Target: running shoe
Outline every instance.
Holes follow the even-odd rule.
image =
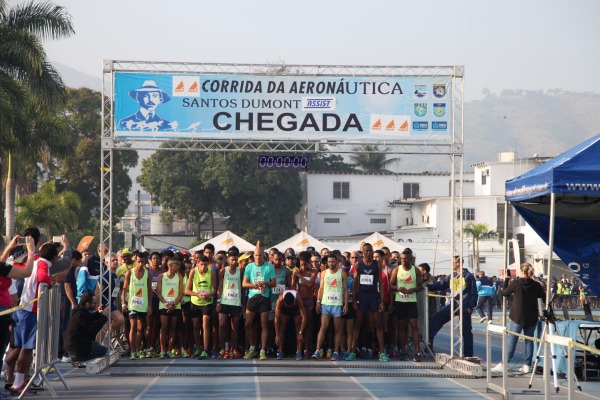
[[[332,357],[332,349],[328,349],[326,355],[326,359],[331,359]]]
[[[346,358],[345,357],[345,361],[356,361],[356,354],[354,352],[350,352]]]
[[[225,356],[225,352],[222,348],[222,350],[220,350],[218,355],[217,358],[219,359],[228,358]]]
[[[235,349],[230,353],[231,355],[231,359],[238,359],[242,357],[242,356],[238,350],[236,349]]]
[[[158,358],[160,359],[164,359],[166,355],[166,354],[165,352],[161,352]]]
[[[416,352],[412,360],[414,362],[421,362],[422,360],[422,355],[419,351],[417,354]]]
[[[201,352],[197,349],[196,349],[193,354],[192,357],[197,358],[200,356]]]
[[[18,387],[12,386],[8,389],[9,391],[9,396],[14,397],[19,396],[23,393],[26,386],[25,382],[22,385]],[[33,394],[36,392],[32,392],[29,388],[24,394],[28,395]]]
[[[373,358],[373,351],[371,349],[367,349],[366,358],[368,359]]]
[[[130,349],[128,349],[120,356],[123,357],[129,357],[131,356],[131,352]]]
[[[338,361],[339,357],[339,356],[338,352],[333,352],[332,356],[331,357],[331,361]]]
[[[189,353],[185,350],[183,352],[183,358],[190,358],[190,357]]]
[[[257,353],[257,351],[255,349],[251,349],[250,351],[249,349],[243,357],[243,359],[251,359],[255,357]]]
[[[261,350],[260,352],[259,359],[260,360],[262,361],[267,360],[267,355],[265,350]]]
[[[130,360],[135,360],[137,357],[137,353],[130,353]]]
[[[214,348],[211,352],[211,357],[212,359],[216,359],[218,356],[218,351],[215,349]]]
[[[224,355],[222,358],[226,359],[230,359],[231,358],[231,354],[230,349],[226,349],[228,350],[225,350]]]
[[[309,351],[308,350],[304,350],[304,359],[310,359],[311,357],[311,355]]]
[[[399,354],[397,350],[394,350],[392,353],[392,357],[393,359],[397,359],[399,358]]]
[[[341,351],[339,354],[339,360],[345,360],[345,359],[348,355],[349,354],[344,351]]]
[[[176,358],[178,355],[177,351],[173,350],[172,350],[167,354],[169,358]]]
[[[379,352],[379,361],[386,362],[390,361],[389,358],[385,352],[381,352],[380,354]]]
[[[139,359],[143,359],[145,357],[143,352],[140,352],[137,354]]]
[[[407,361],[409,357],[408,353],[401,353],[400,357],[400,361]]]
[[[206,351],[201,351],[203,352],[199,355],[198,359],[201,360],[206,360],[208,357],[208,355]]]
[[[304,359],[303,354],[301,351],[297,351],[296,354],[296,360],[299,361],[300,361]]]
[[[153,356],[153,349],[151,348],[152,349],[148,349],[143,352],[145,358],[152,358]]]
[[[314,354],[313,353],[312,358],[316,360],[320,360],[321,356],[321,354],[320,350],[316,350]]]
[[[277,360],[282,360],[283,358],[283,353],[278,351],[277,354]]]

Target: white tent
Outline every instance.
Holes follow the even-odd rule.
[[[226,251],[232,246],[236,246],[239,250],[241,252],[253,251],[256,246],[248,242],[230,231],[226,231],[219,235],[188,250],[191,252],[202,250],[206,244],[210,243],[214,245],[216,251],[224,250]]]
[[[381,234],[378,232],[374,232],[374,233],[350,246],[343,251],[353,252],[351,251],[359,251],[363,243],[370,243],[373,247],[374,251],[382,248],[383,247],[388,247],[392,251],[403,251],[405,247],[403,244],[394,241]]]
[[[314,247],[316,251],[321,251],[321,249],[328,246],[313,237],[307,233],[303,231],[286,240],[274,246],[280,251],[284,251],[288,248],[293,248],[295,252],[303,251],[310,246]]]

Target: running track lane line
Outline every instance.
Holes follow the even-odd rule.
[[[371,399],[378,399],[376,400],[380,399],[377,397],[369,390],[358,381],[355,377],[351,376],[350,375],[350,379],[357,385],[365,392],[366,392]],[[345,373],[347,373],[346,369],[344,368],[339,368]]]
[[[140,400],[157,381],[160,377],[161,376],[156,376],[142,391],[134,400]],[[161,372],[161,374],[165,372],[169,366],[170,365],[166,365]],[[172,359],[169,364],[173,364],[175,360],[176,359]]]
[[[253,366],[254,378],[255,387],[256,399],[258,400],[262,400],[260,389],[259,377],[257,373],[256,359],[253,360],[254,368]]]
[[[493,398],[486,395],[464,385],[458,382],[452,378],[447,378],[449,381],[455,384],[472,392],[486,399],[490,400],[494,400]]]

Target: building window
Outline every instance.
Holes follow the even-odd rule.
[[[475,209],[473,208],[464,208],[463,211],[463,220],[468,221],[474,221],[475,219]],[[456,210],[456,219],[460,221],[460,210]]]
[[[482,175],[482,185],[486,185],[487,183],[487,175],[483,174]]]
[[[479,257],[479,263],[481,264],[485,264],[486,262],[486,257]]]
[[[333,182],[333,198],[336,199],[349,199],[349,182]]]
[[[384,218],[371,218],[370,221],[371,224],[386,224],[386,219]]]
[[[340,218],[324,218],[324,223],[340,223]]]
[[[404,199],[411,198],[420,198],[419,189],[419,183],[403,183],[403,197]]]

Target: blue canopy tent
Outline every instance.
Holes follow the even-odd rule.
[[[505,199],[511,203],[522,217],[550,247],[548,278],[551,278],[551,260],[553,250],[568,267],[596,295],[600,295],[600,135],[597,135],[558,156],[546,163],[520,176],[506,182]]]

